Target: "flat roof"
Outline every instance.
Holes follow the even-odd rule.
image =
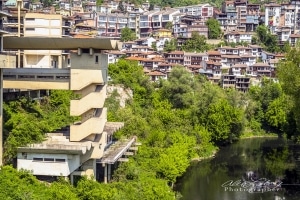
[[[112,40],[108,38],[60,38],[40,37],[3,37],[3,49],[9,49],[32,50],[74,50],[80,48],[90,48],[102,50],[116,50],[121,49],[122,43],[117,40]]]

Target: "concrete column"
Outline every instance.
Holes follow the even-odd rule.
[[[57,68],[63,68],[62,57],[62,55],[59,55],[58,58],[58,64]]]
[[[107,175],[108,173],[107,168],[107,164],[104,164],[104,183],[107,183]]]
[[[108,172],[108,176],[107,178],[108,180],[109,183],[111,179],[111,164],[107,164]]]
[[[70,174],[70,182],[73,186],[74,184],[74,175],[72,174]]]

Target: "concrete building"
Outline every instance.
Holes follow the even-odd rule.
[[[106,86],[107,78],[108,56],[100,51],[105,49],[112,50],[120,48],[117,42],[106,39],[92,38],[83,39],[71,38],[40,38],[24,37],[16,38],[7,36],[4,42],[4,47],[10,49],[44,49],[49,50],[56,49],[60,50],[65,49],[77,50],[71,53],[71,67],[67,69],[55,69],[51,68],[45,69],[30,68],[16,69],[10,71],[6,71],[4,78],[4,88],[14,88],[38,90],[39,89],[51,89],[72,90],[79,95],[79,98],[71,101],[70,110],[71,116],[80,116],[80,121],[70,125],[70,127],[52,133],[48,133],[46,140],[41,143],[26,146],[18,148],[17,163],[18,169],[24,169],[31,170],[35,176],[45,178],[62,176],[68,177],[73,181],[75,176],[81,176],[85,175],[91,178],[101,179],[100,176],[102,170],[104,174],[103,182],[108,182],[110,176],[113,164],[119,161],[127,159],[121,158],[125,153],[132,156],[132,152],[126,153],[132,145],[136,141],[135,137],[119,143],[112,144],[112,136],[113,132],[122,127],[124,123],[111,123],[107,122],[107,109],[103,107],[106,96]],[[110,147],[114,145],[114,149]]]
[[[272,3],[268,4],[265,4],[265,25],[268,26],[271,32],[271,33],[275,33],[275,31],[276,27],[280,25],[281,6],[280,4],[279,4]]]
[[[24,37],[52,37],[59,38],[69,36],[71,23],[66,18],[60,15],[56,14],[31,13],[30,13],[26,13],[24,19]],[[61,50],[24,50],[23,60],[24,62],[24,68],[64,68],[68,67],[68,59],[69,53],[65,51]]]

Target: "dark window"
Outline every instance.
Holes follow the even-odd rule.
[[[66,159],[60,159],[56,158],[55,161],[58,162],[66,162]]]
[[[43,161],[43,158],[33,158],[33,161]]]
[[[34,28],[26,28],[26,31],[34,31],[36,29]]]
[[[98,63],[98,56],[96,54],[95,59],[95,63]]]
[[[26,18],[26,21],[35,21],[35,18]]]
[[[44,158],[44,161],[47,162],[54,162],[54,158]]]

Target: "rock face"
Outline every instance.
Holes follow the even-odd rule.
[[[118,99],[120,103],[120,107],[124,108],[126,104],[126,102],[128,99],[132,99],[133,97],[133,91],[130,89],[122,87],[124,86],[118,85],[108,85],[107,88],[107,97],[111,97],[109,96],[116,90],[118,94],[117,99]]]

